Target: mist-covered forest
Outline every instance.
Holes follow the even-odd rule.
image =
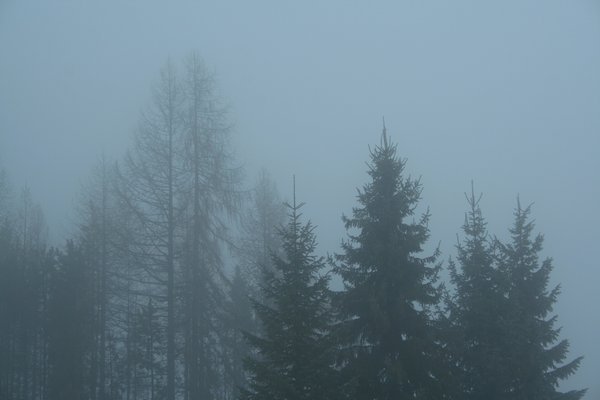
[[[581,398],[586,390],[558,391],[560,382],[576,372],[582,357],[571,358],[552,311],[561,289],[550,285],[552,259],[542,258],[543,236],[536,232],[530,208],[516,201],[509,241],[503,242],[490,235],[473,186],[466,198],[465,219],[454,256],[447,264],[451,283],[446,287],[438,277],[443,265],[440,251],[423,252],[429,237],[429,211],[416,215],[422,192],[420,181],[404,174],[405,162],[383,126],[380,141],[371,148],[367,158],[369,180],[358,191],[351,215],[342,217],[348,233],[339,251],[326,259],[315,254],[317,239],[312,223],[302,214],[294,180],[292,202],[284,204],[267,172],[263,170],[251,192],[241,190],[241,171],[232,155],[227,113],[215,91],[215,79],[195,52],[179,64],[167,60],[157,79],[149,105],[141,114],[131,147],[121,161],[100,158],[80,199],[76,234],[60,247],[47,247],[43,212],[26,188],[13,194],[6,176],[2,175],[2,283],[0,305],[2,365],[0,371],[2,399],[316,399],[483,398],[490,399]],[[332,275],[338,276],[344,286],[336,291],[329,285]]]
[[[594,369],[600,365],[596,337],[599,332],[594,288],[598,276],[593,255],[600,215],[590,206],[600,199],[597,155],[600,96],[600,56],[591,49],[600,37],[600,8],[587,3],[578,8],[553,2],[542,10],[532,1],[521,6],[417,5],[291,7],[240,7],[232,15],[226,6],[212,5],[104,7],[60,4],[54,9],[8,2],[0,7],[0,263],[0,400],[92,400],[459,399],[592,399],[600,393]]]

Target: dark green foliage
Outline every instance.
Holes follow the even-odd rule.
[[[450,270],[451,280],[456,289],[455,295],[447,303],[449,310],[449,324],[446,328],[449,350],[453,364],[458,367],[457,389],[463,399],[505,399],[509,388],[509,379],[507,375],[506,338],[508,328],[506,324],[507,310],[503,278],[495,266],[496,251],[494,242],[489,239],[484,218],[473,190],[467,199],[469,207],[463,227],[464,239],[456,245],[458,266],[454,261],[450,260]]]
[[[228,168],[229,147],[214,134],[226,126],[201,119],[211,103],[198,107],[206,80],[196,59],[192,57],[187,89],[167,73],[162,87],[172,95],[185,88],[187,107],[170,111],[180,122],[169,132],[145,118],[147,133],[130,165],[131,175],[116,180],[104,163],[90,186],[78,235],[61,250],[46,248],[43,215],[26,188],[16,205],[0,170],[0,400],[140,399],[295,400],[392,400],[413,399],[492,400],[581,400],[586,390],[559,392],[559,384],[577,371],[582,357],[567,361],[568,340],[562,340],[552,312],[560,287],[549,287],[552,260],[540,260],[543,236],[535,235],[529,209],[518,204],[507,244],[489,238],[479,203],[472,190],[455,261],[450,261],[450,275],[456,291],[446,297],[444,313],[439,308],[443,288],[437,285],[438,255],[421,256],[429,236],[427,211],[415,221],[421,190],[420,181],[404,177],[404,164],[383,132],[382,143],[371,152],[370,181],[358,192],[358,205],[344,222],[349,236],[334,266],[344,283],[344,290],[332,295],[323,259],[314,255],[316,240],[312,224],[300,222],[299,206],[289,206],[289,223],[277,232],[272,228],[283,216],[274,185],[263,172],[255,191],[253,207],[241,218],[239,243],[228,242],[229,219],[237,208],[238,194],[234,189],[234,170]],[[222,251],[226,242],[237,248],[237,267],[231,282],[225,271],[229,260]],[[163,102],[156,103],[157,118],[161,119]]]
[[[339,309],[342,320],[339,327],[342,350],[341,358],[348,395],[354,399],[395,399],[440,398],[435,354],[439,351],[429,309],[438,303],[440,291],[435,285],[439,266],[434,265],[437,253],[423,259],[419,257],[429,236],[428,223],[429,213],[425,213],[418,222],[406,221],[414,215],[421,193],[420,181],[402,177],[405,163],[396,156],[396,146],[388,142],[384,131],[382,143],[372,151],[369,172],[371,180],[358,195],[359,206],[353,209],[353,216],[344,220],[350,239],[343,243],[344,254],[339,255],[336,270],[343,279],[346,288],[339,296]]]
[[[558,391],[558,384],[576,371],[581,361],[582,356],[564,364],[568,350],[568,340],[559,340],[560,328],[555,327],[556,317],[550,315],[560,290],[559,285],[549,289],[549,279],[553,267],[551,259],[547,258],[540,263],[539,258],[543,243],[543,236],[539,234],[533,237],[534,222],[529,219],[530,207],[522,208],[518,201],[513,228],[510,229],[511,241],[507,244],[500,245],[499,269],[505,277],[508,308],[506,323],[510,328],[506,331],[507,351],[505,355],[508,360],[507,371],[510,378],[510,394],[504,398],[520,400],[565,399],[580,399],[586,390],[578,390],[562,393]]]
[[[232,398],[240,398],[242,388],[247,388],[249,375],[242,362],[251,355],[251,348],[245,337],[247,333],[261,336],[260,323],[250,300],[260,303],[270,304],[263,297],[264,293],[260,289],[266,285],[264,279],[270,275],[266,271],[274,271],[272,254],[281,255],[281,238],[277,229],[285,222],[286,212],[285,207],[280,198],[275,184],[265,170],[261,170],[249,200],[247,208],[243,212],[241,217],[239,245],[236,252],[237,266],[231,284],[225,324],[227,335],[225,346],[226,355],[225,366],[229,390]]]
[[[552,268],[551,259],[538,262],[544,238],[540,235],[532,238],[534,223],[528,219],[530,207],[523,209],[517,204],[514,226],[510,229],[511,241],[507,244],[488,238],[486,227],[479,205],[472,191],[468,198],[469,208],[463,227],[465,239],[457,245],[458,265],[451,261],[450,266],[451,277],[457,292],[448,303],[449,315],[446,328],[450,357],[453,365],[458,368],[457,391],[459,399],[504,400],[580,399],[586,391],[573,391],[561,394],[557,389],[559,381],[575,372],[580,362],[581,357],[561,366],[566,357],[569,343],[565,340],[557,342],[560,330],[555,328],[556,316],[549,316],[559,292],[559,286],[547,289]]]
[[[323,259],[314,255],[316,243],[314,228],[310,223],[304,224],[300,222],[299,206],[290,206],[289,224],[281,231],[284,257],[273,256],[274,271],[266,271],[265,285],[262,289],[264,303],[254,302],[255,309],[262,326],[262,336],[247,334],[248,338],[255,350],[255,356],[247,360],[247,368],[250,374],[249,388],[243,392],[242,398],[250,400],[263,400],[334,399],[337,388],[336,372],[333,368],[334,357],[333,346],[328,333],[332,320],[329,303],[328,277],[318,273],[324,268]]]

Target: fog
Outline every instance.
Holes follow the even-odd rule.
[[[314,222],[321,255],[338,252],[346,231],[340,218],[356,205],[356,188],[365,184],[369,148],[379,143],[384,116],[388,133],[407,162],[407,172],[422,179],[422,207],[431,207],[431,246],[440,242],[443,260],[455,255],[456,234],[460,234],[467,206],[464,195],[473,179],[490,232],[506,238],[518,195],[523,205],[532,203],[537,232],[545,234],[543,255],[554,258],[553,282],[563,287],[556,307],[562,336],[571,342],[568,359],[584,355],[580,369],[564,384],[565,388],[589,388],[586,399],[599,398],[600,338],[600,274],[595,249],[600,236],[600,3],[590,0],[576,2],[527,0],[494,2],[461,1],[405,2],[215,2],[187,1],[168,6],[160,2],[22,2],[6,0],[0,3],[0,167],[6,170],[14,186],[29,185],[34,198],[44,209],[52,243],[59,245],[74,231],[75,203],[93,165],[104,155],[118,160],[129,146],[142,109],[148,104],[161,67],[170,59],[177,62],[196,50],[215,74],[220,94],[228,106],[237,161],[245,170],[245,186],[252,185],[260,168],[268,169],[284,198],[290,198],[294,173],[298,198],[307,203],[302,213]]]

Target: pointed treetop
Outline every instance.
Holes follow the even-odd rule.
[[[481,199],[484,193],[480,193],[477,199],[478,200],[475,200],[474,189],[474,182],[475,181],[471,180],[471,192],[470,197],[465,191],[464,195],[467,200],[468,204],[473,208],[477,208]]]
[[[299,218],[302,214],[301,215],[298,211],[299,209],[304,206],[305,202],[299,202],[301,203],[297,204],[296,199],[296,181],[295,174],[293,174],[293,194],[292,205],[286,202],[285,205],[291,209],[294,220],[295,219]]]
[[[382,136],[383,146],[386,147],[388,146],[387,135],[386,127],[385,122],[385,117],[381,117],[383,118],[383,129]]]
[[[293,174],[293,207],[295,211],[296,209],[296,183],[295,174]]]

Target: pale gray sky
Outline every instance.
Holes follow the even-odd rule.
[[[545,255],[555,258],[554,280],[564,287],[556,310],[572,347],[571,356],[586,355],[581,369],[565,386],[590,388],[587,399],[599,398],[600,338],[600,267],[595,249],[600,238],[600,163],[597,153],[600,146],[600,2],[593,0],[444,1],[312,2],[182,1],[170,6],[154,1],[101,2],[4,0],[0,2],[0,163],[9,173],[14,185],[28,184],[45,211],[55,239],[68,232],[79,187],[102,152],[118,158],[128,144],[140,111],[149,100],[151,87],[168,56],[176,61],[196,49],[216,73],[222,95],[227,99],[235,125],[234,140],[241,163],[245,164],[250,182],[260,166],[269,169],[286,197],[293,173],[297,174],[299,198],[308,203],[304,213],[317,224],[321,251],[335,252],[344,233],[340,217],[355,205],[355,188],[364,184],[368,145],[378,143],[383,115],[402,156],[408,158],[408,172],[423,178],[423,205],[432,207],[432,244],[441,241],[445,259],[451,254],[466,206],[463,195],[474,178],[477,191],[485,192],[482,204],[491,232],[503,236],[511,222],[517,193],[525,204],[533,202],[537,228],[546,235]]]

